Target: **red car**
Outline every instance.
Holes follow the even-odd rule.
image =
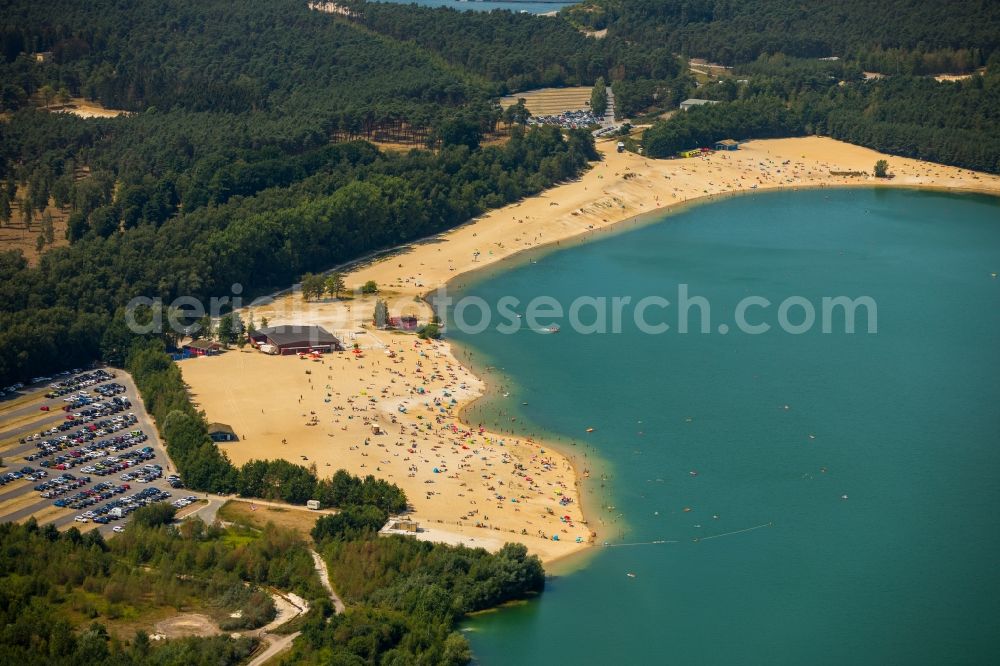
[[[48,405],[42,405],[40,408],[41,411],[46,411],[46,413],[50,409]]]

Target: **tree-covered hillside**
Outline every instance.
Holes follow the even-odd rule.
[[[548,86],[593,85],[599,77],[622,79],[671,79],[680,72],[680,64],[674,53],[662,44],[650,44],[638,49],[621,40],[603,40],[587,37],[571,23],[560,18],[502,11],[486,12],[460,12],[443,8],[430,9],[409,5],[348,0],[356,16],[355,21],[379,33],[419,45],[438,54],[446,60],[496,84],[503,93]]]
[[[484,91],[465,72],[444,66],[434,56],[406,44],[357,29],[331,15],[307,10],[306,3],[295,0],[249,0],[242,2],[171,0],[164,2],[97,0],[87,3],[55,0],[44,3],[16,1],[7,3],[0,22],[0,51],[8,64],[4,82],[20,85],[30,96],[43,81],[95,100],[110,108],[133,110],[181,108],[190,111],[272,111],[302,119],[308,113],[331,113],[365,109],[373,105],[411,111],[421,107],[427,112],[485,98]],[[51,61],[38,68],[33,58],[18,62],[18,54],[52,52]]]
[[[709,145],[722,138],[750,139],[819,133],[889,153],[934,161],[995,173],[1000,172],[1000,68],[989,67],[985,73],[960,82],[937,82],[931,78],[898,76],[876,81],[862,80],[857,69],[849,65],[771,56],[736,68],[734,77],[745,77],[740,84],[731,79],[705,87],[698,93],[722,103],[691,110],[657,123],[645,133],[644,144],[647,155],[664,158],[690,148]]]
[[[959,61],[966,59],[970,66],[982,65],[1000,46],[1000,4],[986,0],[956,0],[952,2],[932,2],[925,0],[715,0],[588,0],[561,11],[572,22],[597,29],[608,28],[608,39],[620,39],[650,47],[656,45],[694,57],[702,57],[726,64],[751,61],[763,54],[783,53],[801,57],[821,57],[834,56],[860,58],[876,50],[903,49],[922,62],[923,53],[949,54]]]
[[[906,1],[790,4],[788,0],[694,1],[594,0],[550,18],[507,12],[477,13],[348,0],[351,17],[311,11],[300,0],[100,1],[84,5],[66,0],[43,3],[12,0],[0,18],[0,105],[0,220],[56,206],[67,216],[69,247],[49,251],[33,269],[17,254],[0,255],[0,379],[26,378],[109,353],[108,324],[130,297],[218,296],[238,281],[248,293],[288,284],[301,276],[380,248],[434,233],[580,173],[596,155],[588,133],[516,129],[507,145],[480,148],[481,139],[499,127],[498,94],[546,85],[592,84],[602,76],[614,89],[618,112],[656,118],[690,95],[726,103],[654,125],[647,135],[648,154],[661,156],[716,139],[823,133],[878,149],[989,171],[999,169],[997,4],[966,0],[946,5]],[[38,110],[64,94],[81,95],[136,112],[118,119],[90,120]],[[340,143],[345,137],[372,139],[391,131],[437,151],[387,155],[364,143]],[[961,83],[938,83],[919,72],[984,65],[987,71]],[[737,64],[717,79],[690,71],[686,57],[700,55]],[[893,72],[887,80],[863,81],[862,70],[873,63]],[[604,38],[586,36],[580,27],[608,27]],[[834,62],[817,60],[832,53],[842,56]]]
[[[413,44],[375,34],[336,16],[308,10],[304,3],[290,0],[253,0],[235,4],[221,0],[157,2],[100,2],[86,5],[60,0],[51,3],[11,2],[2,19],[4,99],[14,101],[0,129],[0,212],[57,206],[67,213],[70,246],[47,252],[35,268],[9,252],[0,258],[0,384],[106,356],[119,340],[104,340],[115,312],[135,296],[208,298],[239,282],[248,293],[289,284],[305,272],[319,270],[377,249],[449,228],[485,210],[517,199],[579,173],[596,154],[586,132],[565,136],[552,129],[515,132],[504,147],[479,148],[480,138],[495,128],[500,113],[484,80]],[[437,153],[385,154],[364,143],[337,143],[345,134],[369,138],[379,126],[425,127]],[[59,89],[136,111],[125,118],[91,120],[38,110],[45,89]],[[51,50],[50,61],[39,62],[33,54]]]

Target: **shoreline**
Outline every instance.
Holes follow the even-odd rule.
[[[425,320],[431,310],[427,300],[437,288],[460,289],[478,276],[529,256],[528,251],[546,253],[562,247],[563,240],[575,245],[660,219],[665,214],[739,194],[833,187],[883,187],[938,190],[953,193],[1000,194],[1000,177],[880,153],[827,138],[805,137],[746,142],[739,151],[680,160],[650,160],[632,153],[616,153],[612,140],[597,143],[603,158],[580,177],[504,207],[489,211],[451,230],[395,248],[373,253],[343,267],[349,289],[374,279],[392,308],[416,309]],[[249,307],[259,319],[262,312],[276,313],[270,323],[318,323],[345,316],[353,324],[345,343],[376,340],[375,349],[386,349],[393,344],[414,344],[412,336],[390,335],[386,344],[383,331],[358,332],[371,315],[358,311],[374,305],[374,298],[307,304],[295,293],[279,292],[275,305]],[[467,409],[489,396],[489,381],[459,361],[461,346],[449,340],[430,347],[468,390],[453,398],[454,412],[447,414],[471,432]],[[489,537],[500,530],[504,539],[524,543],[546,563],[567,566],[581,553],[591,552],[600,536],[578,543],[567,541],[547,542],[529,534],[514,534],[508,519],[504,528],[460,528],[457,533]],[[589,523],[602,514],[586,500],[588,483],[569,456],[576,455],[569,446],[543,438],[533,443],[542,456],[557,452],[553,469],[565,463],[570,475],[562,487],[573,492],[573,519],[590,533],[599,531]],[[219,376],[211,370],[192,380],[190,368],[233,355],[258,365],[279,362],[277,358],[231,351],[221,357],[181,362],[186,382],[192,385],[193,397],[211,420],[225,420],[220,413],[228,406],[240,410],[233,394],[216,392],[202,400],[199,392]],[[833,176],[830,171],[864,171],[884,157],[898,177],[880,182],[869,177]],[[455,506],[442,508],[429,500],[415,502],[417,516],[433,505],[431,523],[446,524],[445,516],[458,517],[460,500],[454,499]],[[479,431],[489,456],[515,436]],[[508,448],[501,457],[520,460],[541,455],[528,449],[511,453]],[[298,463],[291,451],[281,455],[270,446],[259,457],[284,457]],[[352,473],[368,474],[363,464],[351,466],[338,457],[338,464]],[[362,372],[353,388],[371,384],[371,376]],[[246,458],[238,445],[225,448],[231,457]],[[429,425],[396,413],[392,415],[412,426]],[[307,449],[311,461],[326,439]],[[306,309],[314,321],[303,322],[301,310]],[[282,322],[289,309],[297,318]],[[591,469],[591,482],[603,473]],[[290,418],[278,428],[292,429]],[[598,467],[608,465],[597,453]],[[284,311],[274,307],[280,301],[288,308]],[[420,495],[413,487],[408,495]]]
[[[593,456],[583,474],[576,459],[577,453],[574,449],[577,441],[586,446],[585,441],[567,437],[569,443],[559,442],[547,431],[539,427],[542,432],[537,436],[529,435],[534,440],[559,451],[566,459],[573,472],[578,504],[587,526],[595,536],[586,544],[591,548],[583,548],[561,554],[544,561],[548,573],[566,574],[584,566],[588,558],[594,553],[605,528],[604,519],[608,514],[597,498],[588,497],[587,490],[589,483],[601,478],[612,469],[610,462],[602,457],[596,449],[591,447]],[[477,405],[486,407],[496,398],[499,388],[496,383],[491,381],[481,369],[477,374],[476,364],[459,359],[458,362],[464,365],[484,383],[483,392],[462,403],[455,417],[470,427],[474,426],[468,415],[469,410]],[[470,350],[465,345],[449,340],[452,350]],[[599,527],[592,524],[595,520],[599,522]],[[459,354],[453,354],[457,360]],[[501,260],[500,265],[507,263]]]

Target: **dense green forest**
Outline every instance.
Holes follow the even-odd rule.
[[[5,56],[4,81],[32,96],[43,82],[95,100],[110,108],[143,111],[153,106],[162,111],[176,109],[238,113],[253,111],[277,113],[316,132],[344,118],[356,119],[368,113],[423,112],[436,116],[444,109],[475,100],[486,101],[485,91],[465,72],[444,66],[431,55],[402,43],[359,30],[326,14],[308,11],[304,3],[293,0],[250,0],[243,2],[176,0],[165,2],[102,0],[86,3],[58,0],[49,3],[5,2],[0,33],[0,50]],[[23,52],[52,52],[51,61],[40,66],[31,58],[17,57]]]
[[[591,84],[601,77],[613,84],[620,114],[668,111],[689,94],[727,102],[658,124],[646,136],[647,154],[661,156],[726,136],[741,138],[822,133],[882,150],[990,171],[998,170],[997,10],[995,3],[965,2],[955,5],[905,2],[790,5],[787,0],[664,2],[597,0],[550,18],[507,12],[476,13],[351,1],[352,18],[311,11],[297,0],[131,2],[108,0],[83,5],[66,0],[8,2],[0,22],[3,120],[0,124],[0,223],[15,206],[29,213],[53,204],[67,213],[70,246],[49,251],[31,268],[15,253],[0,253],[0,385],[98,358],[121,364],[127,347],[119,311],[132,297],[223,296],[236,283],[250,296],[371,251],[435,233],[580,173],[596,155],[589,133],[514,127],[502,146],[481,147],[482,138],[498,129],[501,116],[495,95],[543,85]],[[65,92],[136,112],[126,118],[90,120],[38,110]],[[365,142],[339,142],[345,137],[373,138],[392,133],[425,139],[434,152],[386,153]],[[683,57],[699,54],[737,64],[725,81],[696,84]],[[965,82],[942,84],[913,74],[944,68],[966,69],[988,63],[985,73]],[[885,80],[863,81],[860,71],[873,63],[899,73]],[[602,40],[583,35],[580,26],[609,28]],[[710,52],[716,42],[733,50],[729,55]],[[814,59],[831,52],[842,56],[833,63]]]
[[[23,260],[7,253],[0,260],[0,374],[5,380],[58,370],[91,359],[112,346],[105,338],[114,313],[136,296],[159,297],[166,303],[184,294],[208,301],[209,296],[229,294],[232,284],[240,284],[248,293],[291,283],[301,274],[355,258],[376,249],[405,242],[455,226],[480,212],[515,200],[579,173],[596,154],[591,136],[583,131],[564,136],[553,127],[522,132],[518,129],[504,146],[475,149],[460,144],[433,153],[382,154],[367,144],[345,144],[316,148],[312,165],[299,171],[303,178],[287,186],[268,184],[295,176],[293,165],[305,159],[300,155],[249,163],[217,155],[205,160],[215,162],[208,193],[185,188],[198,173],[198,166],[181,176],[121,172],[123,186],[103,197],[86,198],[97,184],[95,176],[73,184],[70,226],[72,245],[47,252],[37,267],[28,268]],[[0,127],[4,133],[43,133],[46,124],[19,117]],[[58,152],[62,142],[57,132],[38,141]],[[164,220],[160,203],[165,200],[176,213]],[[18,116],[45,114],[26,110]],[[63,174],[52,167],[56,179]]]
[[[522,544],[507,544],[494,555],[483,550],[436,544],[398,536],[378,538],[370,528],[365,528],[364,512],[356,512],[352,518],[338,521],[339,515],[319,520],[313,535],[328,565],[330,576],[349,610],[333,617],[329,612],[312,616],[289,654],[282,661],[287,664],[371,663],[376,664],[427,664],[456,665],[468,663],[471,655],[467,640],[453,629],[457,621],[467,614],[540,593],[546,584],[540,559],[529,555]],[[372,506],[366,511],[375,519],[379,511]]]
[[[421,48],[380,36],[289,0],[261,0],[239,3],[175,1],[168,12],[157,2],[13,3],[3,16],[3,86],[17,90],[3,98],[22,101],[0,125],[0,196],[9,214],[18,183],[25,192],[19,207],[41,209],[49,201],[69,212],[70,247],[49,251],[34,269],[13,253],[0,255],[0,384],[75,365],[100,356],[122,364],[121,339],[106,339],[112,316],[133,297],[221,296],[236,282],[249,294],[288,284],[302,274],[454,226],[487,209],[508,203],[579,173],[596,154],[587,132],[564,136],[552,128],[523,132],[517,127],[504,147],[479,148],[480,137],[496,127],[500,109],[489,102],[489,85]],[[403,125],[428,127],[437,153],[385,154],[365,143],[334,143],[345,134],[369,137],[380,127]],[[89,120],[37,110],[40,91],[48,86],[138,112],[125,118]],[[29,52],[52,50],[52,62],[38,63]],[[214,87],[240,84],[253,93]]]
[[[541,593],[545,583],[541,562],[521,545],[508,544],[496,554],[399,537],[377,538],[376,523],[364,516],[381,518],[385,511],[372,505],[363,507],[319,520],[313,536],[329,567],[332,582],[349,609],[336,616],[316,574],[308,543],[297,533],[268,524],[261,531],[236,524],[224,529],[193,518],[176,525],[147,525],[142,514],[156,510],[156,504],[140,510],[126,532],[106,542],[96,530],[81,535],[75,528],[62,533],[51,526],[40,528],[32,519],[24,524],[0,524],[0,645],[3,663],[52,664],[228,665],[244,662],[256,647],[256,638],[192,638],[153,642],[144,631],[122,637],[120,624],[170,611],[209,613],[225,632],[262,626],[274,617],[274,605],[264,586],[297,593],[313,606],[300,623],[301,635],[283,662],[291,664],[367,663],[376,664],[466,664],[470,658],[469,644],[453,627],[467,613]]]
[[[114,622],[149,606],[244,610],[238,629],[261,624],[274,612],[263,586],[293,590],[315,603],[285,663],[467,663],[470,646],[454,627],[465,614],[539,593],[545,585],[540,561],[510,544],[496,553],[373,535],[390,513],[404,510],[407,497],[393,484],[340,472],[321,480],[315,469],[282,461],[252,461],[235,468],[208,437],[204,416],[195,409],[167,350],[178,341],[172,333],[138,338],[125,324],[124,307],[133,299],[228,296],[237,283],[247,298],[382,248],[417,240],[578,175],[598,156],[590,133],[504,122],[496,97],[544,86],[611,84],[619,115],[657,118],[691,95],[721,102],[656,122],[643,137],[646,154],[660,158],[720,139],[822,134],[898,154],[1000,173],[1000,4],[988,2],[753,0],[591,0],[548,18],[505,11],[477,13],[348,0],[353,17],[309,11],[304,0],[97,0],[93,2],[8,0],[0,17],[0,223],[54,206],[68,214],[68,246],[48,250],[33,267],[17,252],[0,252],[0,385],[100,359],[130,370],[184,480],[191,488],[297,502],[313,498],[343,511],[320,519],[311,533],[349,610],[336,616],[317,580],[306,542],[290,532],[208,528],[196,520],[172,528],[152,509],[109,543],[94,533],[0,524],[0,662],[28,664],[236,664],[254,649],[254,639],[185,639],[153,645],[143,633],[125,641],[108,633]],[[52,111],[71,97],[84,97],[131,115],[88,120]],[[695,76],[687,59],[700,57],[733,66],[717,81]],[[926,75],[979,70],[967,81],[940,84]],[[401,142],[416,150],[388,152],[368,142]],[[863,71],[886,73],[887,79],[865,80]],[[601,39],[584,32],[607,28]]]
[[[672,79],[681,71],[680,64],[673,51],[661,44],[639,49],[622,40],[598,40],[586,36],[569,22],[558,18],[507,12],[459,12],[444,8],[425,9],[406,5],[350,0],[344,3],[357,13],[355,21],[382,34],[413,43],[438,54],[446,60],[495,84],[499,92],[506,93],[546,86],[593,85],[598,78],[614,73],[616,79]]]
[[[275,615],[273,602],[262,585],[295,592],[307,599],[326,598],[305,542],[293,533],[269,526],[261,532],[207,527],[199,520],[186,521],[179,526],[144,527],[141,513],[154,510],[154,504],[137,512],[127,531],[106,542],[96,529],[82,535],[74,528],[62,533],[50,525],[40,529],[32,519],[24,524],[0,524],[0,647],[4,664],[74,664],[201,664],[213,666],[242,663],[255,647],[257,639],[222,636],[152,642],[144,631],[121,639],[108,631],[111,625],[153,613],[197,610],[210,615],[227,631],[247,629],[267,624]]]
[[[875,81],[862,80],[855,65],[789,58],[780,56],[763,56],[753,63],[737,66],[733,79],[706,86],[698,94],[722,102],[673,116],[646,131],[643,142],[646,154],[655,157],[670,156],[681,150],[708,145],[722,138],[742,139],[821,134],[893,154],[929,160],[995,173],[1000,172],[1000,57],[991,61],[999,65],[967,80],[941,83],[925,77],[896,77]]]
[[[561,14],[575,24],[595,29],[608,28],[607,39],[660,47],[692,57],[701,57],[728,65],[755,60],[761,55],[780,53],[792,56],[816,58],[834,56],[874,63],[886,58],[894,62],[899,56],[913,74],[968,70],[985,63],[1000,46],[1000,5],[982,0],[959,0],[943,3],[920,0],[841,0],[835,3],[822,0],[588,0],[562,10]]]
[[[141,112],[126,118],[93,121],[21,107],[0,125],[0,196],[12,199],[15,182],[27,186],[22,206],[42,208],[50,199],[69,212],[70,247],[50,252],[31,270],[15,255],[0,257],[0,377],[21,379],[98,357],[110,318],[135,295],[205,297],[226,292],[236,282],[249,291],[287,284],[304,273],[456,225],[482,211],[517,199],[578,173],[595,154],[587,134],[565,138],[555,131],[518,132],[505,147],[479,149],[479,138],[495,126],[500,110],[489,103],[487,87],[434,55],[305,8],[303,4],[271,0],[234,4],[216,2],[174,2],[166,13],[160,3],[14,3],[3,19],[4,82],[22,91],[4,98],[25,99],[47,86]],[[368,144],[331,144],[345,132],[368,137],[382,124],[404,123],[430,127],[441,149],[437,154],[384,155]],[[53,51],[53,63],[39,63],[19,49]],[[242,82],[252,93],[214,87]]]
[[[944,4],[904,0],[879,3],[857,0],[845,3],[795,2],[784,0],[755,0],[737,3],[726,0],[595,0],[561,10],[559,18],[516,15],[504,12],[462,14],[451,10],[362,2],[351,2],[356,21],[381,33],[419,45],[495,83],[504,93],[546,85],[591,85],[600,76],[612,82],[619,118],[674,110],[686,96],[744,102],[729,108],[702,109],[691,118],[675,118],[652,129],[646,142],[647,154],[661,157],[724,137],[755,138],[821,133],[884,151],[988,171],[997,171],[997,73],[1000,68],[1000,6],[975,0]],[[734,66],[721,83],[695,81],[683,57],[702,57]],[[927,74],[971,72],[987,64],[985,76],[958,83],[937,83]],[[873,70],[890,76],[883,80],[864,80],[861,72]],[[581,29],[608,29],[601,39],[586,36]]]

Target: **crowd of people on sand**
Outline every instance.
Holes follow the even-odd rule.
[[[494,434],[481,425],[463,425],[457,413],[463,400],[475,394],[474,379],[453,359],[445,343],[405,338],[387,344],[326,357],[330,371],[323,389],[333,430],[326,435],[337,438],[352,425],[360,425],[366,436],[349,445],[348,451],[367,459],[360,463],[360,474],[374,474],[408,488],[415,515],[434,516],[433,522],[494,530],[557,541],[587,542],[590,538],[575,499],[574,473],[570,463],[529,438]],[[337,361],[368,373],[373,380],[354,393],[347,394],[335,383]],[[422,491],[413,490],[416,483],[426,484]],[[310,420],[316,415],[303,413]]]

